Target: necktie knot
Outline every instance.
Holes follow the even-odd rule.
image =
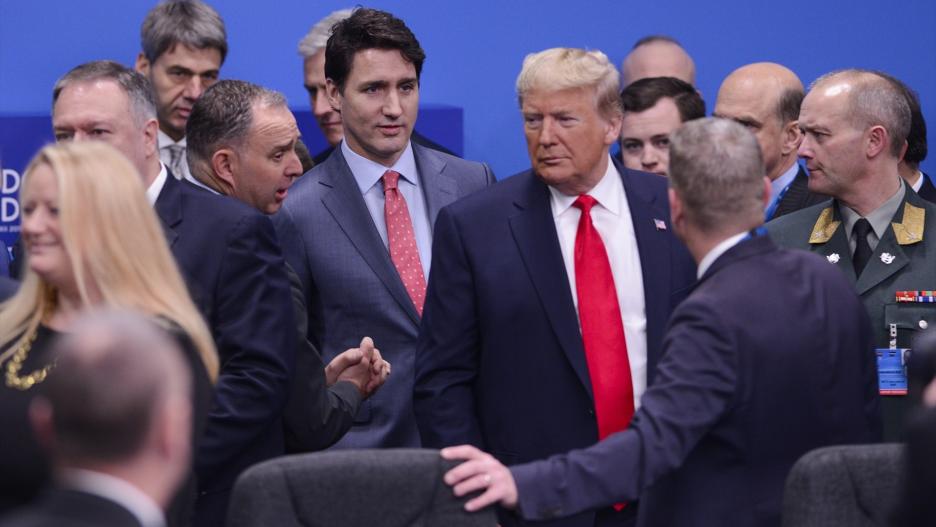
[[[401,175],[397,172],[392,170],[387,170],[382,177],[384,189],[385,193],[390,190],[394,190],[398,188],[398,181]]]
[[[573,205],[574,206],[582,210],[583,214],[589,214],[591,209],[597,202],[596,198],[586,194],[578,196]]]
[[[853,227],[853,235],[860,238],[865,237],[870,233],[872,228],[870,222],[865,218],[860,218]]]

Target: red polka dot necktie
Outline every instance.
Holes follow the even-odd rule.
[[[593,393],[600,440],[627,427],[634,413],[633,388],[623,324],[613,276],[604,243],[593,224],[590,211],[596,203],[595,197],[580,195],[573,205],[582,210],[577,230],[574,251],[575,280],[583,342]],[[615,509],[621,510],[625,504],[615,504]]]
[[[391,259],[418,313],[422,315],[426,291],[426,281],[420,259],[413,226],[406,202],[398,188],[398,182],[401,175],[397,172],[388,169],[382,177],[385,196],[385,219],[389,248]]]

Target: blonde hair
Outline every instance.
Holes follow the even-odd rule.
[[[534,90],[551,91],[592,87],[595,91],[597,109],[606,118],[621,116],[623,112],[620,99],[620,83],[617,70],[604,53],[597,50],[590,51],[574,48],[552,48],[540,52],[527,55],[524,60],[521,72],[516,80],[516,90],[521,106],[524,95]]]
[[[63,246],[72,266],[75,282],[83,304],[90,308],[89,288],[100,292],[102,306],[134,310],[147,315],[164,318],[178,325],[192,340],[212,380],[216,378],[219,365],[217,353],[210,332],[188,293],[184,282],[166,243],[160,222],[146,198],[140,175],[130,162],[113,147],[99,141],[50,145],[42,148],[25,169],[21,199],[31,182],[31,175],[38,166],[48,166],[54,174],[58,189],[58,204]],[[0,313],[0,336],[22,335],[0,357],[0,361],[7,359],[16,348],[37,329],[43,317],[55,309],[56,288],[42,279],[26,265],[25,278],[16,295],[4,304]]]

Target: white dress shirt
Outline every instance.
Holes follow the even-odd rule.
[[[146,196],[150,204],[154,206],[159,195],[165,185],[168,175],[168,171],[165,164],[161,164],[160,171],[157,177],[146,190]]]
[[[158,133],[159,156],[162,163],[168,167],[172,167],[172,151],[173,147],[180,148],[187,154],[187,144],[185,136],[180,141],[175,141],[160,129]],[[179,180],[188,178],[190,174],[187,162],[185,160],[185,155],[183,154],[182,161],[177,168],[173,168],[173,175]]]
[[[641,397],[647,386],[647,323],[641,263],[632,220],[622,181],[609,155],[607,171],[597,185],[587,193],[598,201],[591,211],[592,221],[604,244],[608,256],[623,323],[632,379],[635,411],[639,406]],[[574,252],[575,242],[581,210],[572,206],[578,196],[567,196],[550,186],[550,201],[573,301],[578,312],[577,288],[575,282]]]
[[[67,469],[62,472],[60,479],[61,484],[65,487],[101,497],[117,504],[128,510],[140,523],[144,527],[166,527],[166,521],[162,509],[147,495],[129,482],[103,473],[80,469]]]

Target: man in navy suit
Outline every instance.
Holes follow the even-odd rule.
[[[423,445],[438,448],[467,442],[490,450],[505,464],[524,462],[596,443],[604,435],[623,428],[656,369],[664,327],[674,306],[694,280],[694,266],[684,246],[672,236],[664,177],[622,168],[612,161],[608,149],[618,140],[622,118],[617,71],[602,52],[557,48],[527,56],[517,86],[532,168],[442,210],[437,221],[429,292],[417,356],[414,401]],[[608,508],[598,514],[599,525],[619,525],[635,514],[633,505],[620,512]],[[588,512],[565,521],[561,525],[590,526],[596,523],[596,513]],[[588,216],[581,212],[585,200],[591,201]],[[502,525],[514,524],[517,519],[503,516]],[[591,251],[600,246],[604,254],[597,258]],[[580,241],[585,258],[579,263]]]
[[[200,490],[194,525],[223,525],[229,492],[241,470],[285,452],[281,416],[289,389],[290,369],[294,363],[296,336],[291,294],[283,257],[270,218],[231,197],[219,196],[173,177],[158,158],[156,108],[149,82],[142,75],[111,61],[96,61],[76,67],[58,81],[53,93],[53,128],[57,140],[102,140],[111,143],[129,158],[140,172],[148,197],[165,228],[168,243],[193,298],[211,330],[222,365],[215,386],[214,398],[203,435],[193,460]]]
[[[361,8],[335,26],[325,51],[326,92],[329,102],[341,115],[344,137],[331,155],[294,184],[280,212],[274,218],[287,259],[299,276],[308,307],[309,337],[327,362],[347,348],[355,347],[364,335],[370,335],[394,370],[383,388],[362,404],[351,430],[337,444],[344,448],[411,447],[420,445],[412,408],[413,362],[429,267],[433,224],[440,208],[494,181],[488,167],[416,145],[410,139],[418,109],[420,72],[425,55],[417,40],[402,21],[385,12]]]
[[[485,488],[483,495],[466,505],[470,510],[497,501],[529,520],[553,518],[640,497],[639,526],[779,526],[783,485],[790,467],[805,452],[824,445],[871,442],[881,437],[872,335],[869,319],[859,299],[834,265],[806,252],[781,250],[759,229],[770,188],[755,137],[742,126],[729,120],[705,119],[687,123],[672,136],[669,195],[673,227],[698,263],[699,281],[688,298],[674,312],[664,340],[663,357],[630,427],[593,446],[506,469],[493,457],[468,446],[444,450],[443,457],[472,459],[445,475],[457,494]]]

